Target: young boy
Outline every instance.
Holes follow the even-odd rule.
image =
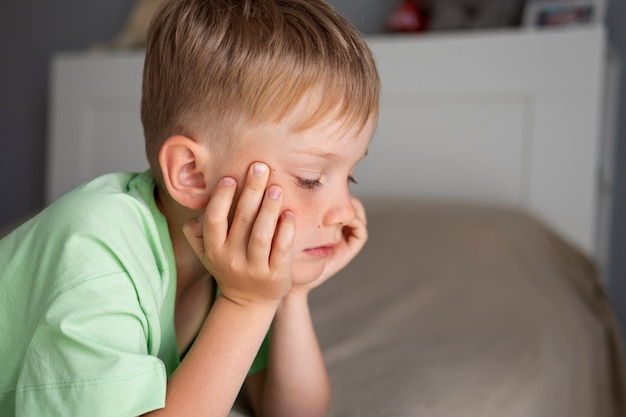
[[[151,25],[144,70],[142,114],[150,171],[140,174],[119,173],[103,176],[66,195],[0,242],[0,356],[3,362],[0,377],[0,416],[47,416],[226,415],[243,385],[256,415],[321,416],[328,413],[330,386],[308,308],[307,294],[346,265],[360,251],[367,238],[364,208],[348,191],[356,164],[365,156],[377,121],[379,81],[372,55],[358,32],[321,0],[176,0],[166,3]]]

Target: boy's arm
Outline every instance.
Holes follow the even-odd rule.
[[[364,207],[358,199],[353,198],[356,215],[352,222],[343,228],[343,240],[337,246],[323,273],[313,282],[301,285],[294,284],[280,305],[273,323],[270,345],[269,367],[267,371],[248,377],[246,384],[246,391],[257,416],[327,416],[331,396],[331,388],[319,344],[311,318],[308,302],[308,292],[320,285],[350,262],[363,247],[368,237]]]
[[[223,416],[228,414],[270,325],[280,303],[291,286],[291,251],[295,230],[294,220],[289,213],[281,215],[282,192],[276,186],[265,190],[269,173],[266,166],[261,175],[250,170],[230,227],[228,223],[229,211],[235,195],[236,185],[233,179],[226,178],[216,186],[204,215],[187,223],[184,232],[193,249],[217,281],[220,292],[206,319],[194,344],[168,382],[166,397],[166,407],[146,414],[152,416]]]
[[[257,417],[264,416],[326,416],[331,398],[331,388],[320,348],[310,315],[307,292],[293,289],[283,300],[276,314],[272,328],[268,369],[264,372],[250,376],[246,382],[246,390]]]
[[[216,300],[194,344],[168,382],[166,398],[166,407],[146,414],[150,416],[224,416],[228,414],[271,322],[276,310],[276,305],[271,303],[252,307],[239,305],[220,295]]]

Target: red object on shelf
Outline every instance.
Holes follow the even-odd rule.
[[[417,0],[402,0],[396,9],[389,17],[387,23],[387,30],[393,32],[422,32],[426,30],[428,26],[428,21],[427,14]]]

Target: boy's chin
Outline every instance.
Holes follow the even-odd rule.
[[[296,285],[305,285],[309,284],[313,282],[320,277],[324,270],[324,262],[320,262],[315,265],[298,266],[294,266],[292,270],[292,283]]]

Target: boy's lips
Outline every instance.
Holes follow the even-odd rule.
[[[306,249],[303,251],[307,254],[314,257],[324,258],[329,256],[332,255],[332,254],[334,250],[335,244],[326,244],[320,246]]]

